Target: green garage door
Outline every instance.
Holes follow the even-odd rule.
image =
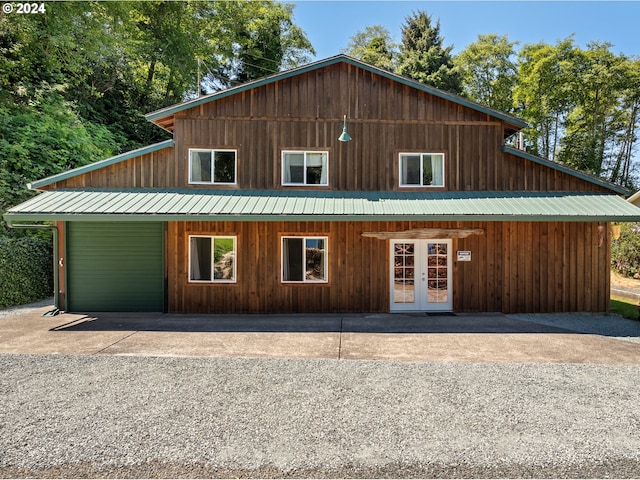
[[[164,225],[160,223],[69,222],[67,230],[67,311],[162,311],[164,304]]]

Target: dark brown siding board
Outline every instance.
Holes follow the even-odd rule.
[[[590,311],[592,307],[592,298],[593,290],[591,282],[593,264],[592,261],[592,250],[594,246],[597,248],[597,224],[594,229],[590,228],[595,224],[591,224],[586,227],[584,247],[584,258],[581,265],[581,273],[584,277],[584,289],[579,295],[583,302],[580,310]],[[594,234],[595,233],[596,240],[594,243]]]
[[[539,285],[538,302],[541,305],[545,305],[549,300],[549,294],[551,278],[549,275],[548,266],[548,259],[551,253],[550,250],[550,236],[549,232],[550,224],[546,223],[542,223],[538,225],[539,231],[539,243],[538,250],[534,254],[534,260],[536,263],[536,267],[538,270],[538,277],[537,284]]]
[[[579,295],[578,285],[584,254],[584,242],[579,240],[583,237],[585,242],[587,239],[580,235],[577,224],[573,223],[570,226],[570,237],[573,242],[573,248],[577,259],[571,263],[570,273],[571,277],[570,292],[571,297],[570,298],[571,310],[575,311],[579,311],[583,308],[581,295]]]

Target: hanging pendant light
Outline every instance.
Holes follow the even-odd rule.
[[[351,141],[351,137],[349,136],[347,132],[346,121],[346,115],[344,115],[344,117],[343,130],[341,134],[338,138],[338,140],[342,142],[346,142]]]

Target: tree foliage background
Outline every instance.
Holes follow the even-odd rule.
[[[143,114],[183,101],[200,93],[207,93],[307,62],[314,51],[303,31],[293,23],[293,5],[264,0],[247,1],[46,2],[46,13],[33,15],[0,15],[0,215],[32,194],[25,187],[28,182],[166,139],[166,133],[145,121]]]

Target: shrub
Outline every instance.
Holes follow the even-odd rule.
[[[51,241],[36,237],[24,237],[18,238],[0,237],[0,308],[23,304],[49,297],[53,295],[53,282],[52,249]]]
[[[624,276],[636,278],[640,278],[640,223],[623,223],[621,226],[619,240],[612,240],[611,259],[611,264],[613,269]]]

